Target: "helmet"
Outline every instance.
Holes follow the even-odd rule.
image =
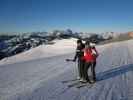
[[[82,40],[80,39],[76,41],[78,42],[76,43],[82,43]]]

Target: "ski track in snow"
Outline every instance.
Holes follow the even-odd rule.
[[[57,56],[46,58],[42,58],[40,59],[23,62],[0,66],[0,100],[133,100],[133,47],[133,43],[132,45],[133,40],[128,41],[110,44],[109,45],[109,46],[101,50],[101,48],[98,48],[98,51],[100,51],[100,55],[97,61],[96,71],[97,75],[97,83],[95,83],[91,89],[86,86],[79,89],[78,89],[74,87],[70,88],[67,87],[67,84],[62,84],[61,81],[66,80],[72,79],[76,78],[77,74],[77,70],[76,63],[70,62],[65,62],[66,57],[67,58],[72,58],[74,55],[74,53]]]

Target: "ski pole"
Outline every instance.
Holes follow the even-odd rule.
[[[75,64],[74,73],[77,79],[77,61],[75,61]]]

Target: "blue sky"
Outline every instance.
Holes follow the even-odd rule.
[[[22,32],[43,31],[51,31],[55,29],[65,29],[69,28],[73,30],[73,31],[92,32],[100,32],[113,31],[118,32],[133,31],[133,9],[132,4],[133,6],[133,0],[0,0],[0,32]]]

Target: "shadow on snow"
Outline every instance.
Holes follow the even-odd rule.
[[[121,75],[127,72],[132,71],[133,71],[133,64],[128,64],[130,65],[124,65],[117,68],[112,69],[104,72],[101,72],[96,75],[97,77],[97,81],[101,81],[104,80],[115,77],[119,75]]]

